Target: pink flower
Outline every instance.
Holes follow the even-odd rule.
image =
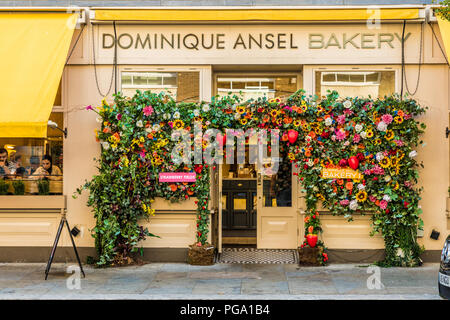
[[[148,105],[150,106],[146,106],[143,110],[144,115],[146,116],[150,116],[154,111],[155,110],[151,107],[153,106]]]
[[[341,200],[340,203],[342,206],[345,206],[349,204],[349,200],[347,199],[343,199],[345,200]]]
[[[387,208],[388,202],[385,200],[381,200],[380,203],[379,207],[383,210],[385,210]]]
[[[393,119],[392,115],[388,114],[384,114],[382,117],[382,121],[387,124],[388,124],[392,123]]]
[[[364,171],[364,175],[369,175],[373,172],[371,170],[367,169]]]
[[[393,141],[397,144],[396,145],[400,147],[404,145],[404,144],[402,140],[395,140]]]
[[[374,196],[370,195],[369,198],[370,201],[372,202],[376,202],[376,198]]]
[[[86,110],[93,110],[93,107],[90,105],[86,107]]]
[[[407,120],[411,118],[412,117],[411,114],[405,114],[404,116],[404,120]]]
[[[122,116],[119,112],[116,116],[117,121],[118,120],[121,120]]]
[[[353,113],[353,111],[349,109],[346,109],[342,112],[346,115],[352,115]]]
[[[353,138],[353,143],[359,143],[361,139],[361,138],[359,134],[355,134]]]
[[[336,133],[336,139],[339,141],[341,141],[345,139],[346,137],[346,135],[344,131],[340,129],[340,131],[339,129]]]
[[[375,165],[371,170],[374,174],[383,175],[384,175],[384,172],[385,174],[383,167],[382,169],[379,165]]]
[[[342,115],[338,116],[338,117],[336,121],[338,122],[338,124],[342,124],[341,125],[345,123],[345,115]]]

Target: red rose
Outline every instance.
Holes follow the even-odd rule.
[[[358,153],[356,157],[357,157],[357,159],[361,162],[365,160],[365,158],[363,154],[362,153]]]

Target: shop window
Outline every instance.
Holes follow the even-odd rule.
[[[329,91],[337,91],[341,97],[352,97],[356,96],[361,97],[383,98],[385,96],[392,95],[395,91],[395,71],[317,71],[315,79],[315,92],[317,96],[322,97],[326,96]]]
[[[229,94],[233,94],[240,95],[244,100],[255,99],[262,97],[266,97],[268,100],[276,97],[281,98],[285,98],[293,94],[297,89],[297,76],[253,77],[246,77],[242,76],[232,77],[221,76],[217,78],[217,94],[220,96],[225,96]]]
[[[171,95],[178,102],[199,102],[199,72],[142,72],[121,72],[121,86],[123,94],[127,96],[133,96],[136,92],[136,90],[146,91],[148,90],[154,93],[158,93],[165,92]]]
[[[43,139],[31,138],[0,138],[0,194],[39,194],[62,194],[63,173],[63,144],[64,134],[59,130],[48,127],[47,132],[47,138]],[[59,128],[64,128],[62,112],[52,112],[49,120],[56,122]],[[23,191],[19,185],[22,185]]]

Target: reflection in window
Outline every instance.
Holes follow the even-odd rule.
[[[0,138],[0,194],[62,194],[63,148],[63,133],[59,130],[48,127],[47,132],[47,138],[43,139],[31,138]],[[59,112],[53,112],[49,120],[57,123],[59,128],[64,128],[63,121],[63,113]],[[19,189],[23,188],[23,192]]]
[[[263,179],[263,191],[264,201],[263,205],[266,207],[292,207],[292,166],[290,162],[284,161],[279,164],[279,167],[277,173],[272,175],[265,175]]]
[[[231,94],[241,95],[244,100],[255,99],[262,97],[266,97],[268,100],[276,97],[285,98],[293,94],[297,89],[297,80],[296,76],[263,77],[224,77],[217,77],[217,94],[220,96]]]
[[[326,96],[328,94],[328,90],[333,91],[333,90],[337,91],[342,98],[355,96],[362,97],[382,98],[387,95],[392,95],[395,91],[395,71],[318,71],[315,78],[316,86],[316,94],[320,97]]]
[[[121,85],[122,91],[125,96],[133,96],[137,90],[145,91],[149,90],[154,93],[166,92],[172,96],[178,102],[199,102],[199,72],[121,72]]]

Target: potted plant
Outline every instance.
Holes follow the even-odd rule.
[[[48,195],[49,193],[49,181],[45,179],[42,179],[37,181],[38,187],[38,191],[39,195]]]
[[[25,185],[23,181],[20,180],[16,180],[12,182],[13,187],[15,196],[16,195],[24,195],[25,193]]]
[[[198,242],[189,246],[188,253],[187,262],[192,265],[213,265],[214,263],[215,251],[215,247],[209,244],[210,243],[201,244],[201,242]]]
[[[6,195],[8,194],[9,186],[9,185],[5,180],[1,179],[0,180],[0,195]]]

